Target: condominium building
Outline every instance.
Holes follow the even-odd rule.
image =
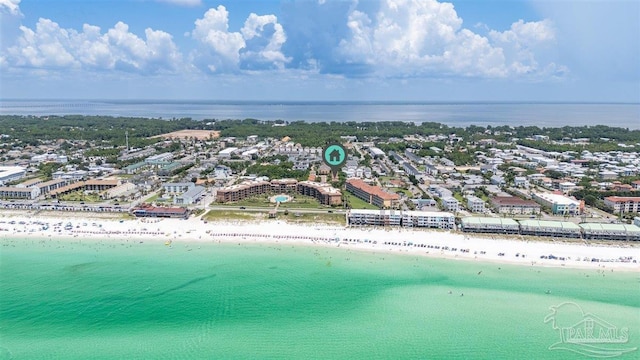
[[[347,179],[346,186],[346,190],[368,203],[372,204],[381,208],[388,208],[397,206],[400,198],[399,195],[386,192],[379,187],[370,185],[364,182],[363,180],[355,178]]]
[[[253,180],[251,181],[245,181],[240,184],[230,186],[218,189],[216,193],[216,202],[225,202],[238,201],[250,197],[267,193],[271,190],[270,182]]]
[[[264,181],[246,181],[240,184],[226,187],[218,189],[216,193],[216,201],[221,203],[225,202],[238,201],[250,197],[268,193],[297,193],[304,195],[315,197],[322,205],[337,205],[341,204],[341,192],[328,184],[305,181],[299,182],[294,179],[275,179],[270,182]]]
[[[400,211],[391,209],[387,210],[359,209],[353,209],[348,211],[347,216],[347,225],[350,226],[366,225],[383,226],[400,226],[402,221],[402,215]]]
[[[443,208],[447,211],[449,211],[455,213],[459,211],[460,209],[460,204],[458,200],[453,197],[449,196],[446,196],[441,198]]]
[[[604,204],[612,209],[614,213],[636,213],[640,212],[640,197],[627,197],[612,196],[604,198]]]
[[[584,209],[584,204],[581,202],[563,195],[548,193],[533,193],[533,199],[542,205],[551,209],[552,214],[557,215],[577,215],[582,213]]]
[[[455,229],[455,217],[452,213],[446,212],[416,211],[402,211],[402,226],[409,227],[424,227],[428,228],[451,229]]]
[[[529,200],[524,200],[517,197],[511,196],[497,196],[490,199],[491,206],[493,207],[495,211],[499,213],[510,214],[528,214],[536,214],[540,213],[541,206],[537,203],[533,201]]]
[[[350,226],[361,226],[365,225],[380,226],[391,226],[420,227],[446,229],[455,229],[455,218],[452,213],[442,212],[416,211],[402,211],[391,209],[382,210],[362,209],[350,209],[347,214],[347,224]]]
[[[485,210],[485,202],[481,199],[475,196],[471,195],[470,195],[466,197],[467,201],[467,207],[471,212],[478,213],[483,213]]]
[[[27,199],[31,200],[37,198],[40,194],[40,189],[36,186],[26,188],[22,187],[0,187],[0,199]]]
[[[328,184],[324,183],[320,183],[309,181],[303,181],[298,183],[297,184],[297,192],[302,195],[309,196],[316,198],[321,204],[326,205],[340,205],[342,202],[342,196],[341,192],[337,189]]]

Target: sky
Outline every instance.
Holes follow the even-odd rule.
[[[433,0],[283,0],[212,1],[208,0],[0,0],[0,99],[121,99],[343,101],[479,101],[640,102],[640,0],[467,0],[446,2]]]

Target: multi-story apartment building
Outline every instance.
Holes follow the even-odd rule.
[[[640,212],[640,197],[627,197],[611,196],[604,198],[604,204],[609,207],[612,208],[614,213],[636,213]]]
[[[532,214],[536,214],[540,213],[541,206],[537,203],[533,201],[529,200],[524,200],[517,197],[511,196],[497,196],[490,199],[491,205],[497,213],[512,214],[525,214],[527,215]]]
[[[364,182],[363,180],[355,178],[347,179],[346,185],[346,189],[357,197],[369,203],[382,208],[388,208],[397,206],[400,198],[399,195],[385,192],[379,187],[370,185]]]
[[[302,195],[310,196],[316,198],[321,204],[326,205],[340,205],[342,202],[342,196],[341,192],[337,189],[325,183],[320,183],[308,181],[304,181],[297,183],[297,192]]]

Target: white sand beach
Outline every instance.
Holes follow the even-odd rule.
[[[0,238],[56,238],[109,239],[131,241],[163,241],[169,246],[178,246],[182,243],[198,242],[243,243],[260,242],[312,246],[323,246],[366,251],[374,251],[473,261],[484,261],[519,264],[529,266],[552,266],[578,268],[617,269],[629,271],[640,271],[640,244],[629,244],[613,241],[609,244],[559,240],[547,239],[543,241],[518,237],[488,236],[436,230],[396,228],[349,228],[341,226],[291,224],[278,220],[259,222],[205,222],[198,218],[183,219],[162,219],[148,218],[125,220],[100,217],[87,213],[51,215],[34,215],[24,212],[0,211]]]

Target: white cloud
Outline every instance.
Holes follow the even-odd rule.
[[[268,67],[271,66],[280,69],[284,68],[284,64],[290,61],[290,58],[285,57],[281,50],[282,46],[286,41],[286,35],[281,24],[279,24],[276,15],[267,15],[259,16],[252,13],[246,20],[241,32],[247,44],[246,50],[242,55],[243,60],[247,61],[251,64],[258,63],[265,63]],[[256,46],[251,46],[252,40],[263,40],[261,41],[256,41]],[[266,30],[269,26],[271,34]]]
[[[21,0],[0,0],[0,12],[9,13],[7,14],[14,15],[21,15],[19,7]]]
[[[228,70],[236,68],[239,62],[239,50],[245,47],[245,43],[241,33],[228,31],[228,12],[224,6],[220,5],[216,8],[211,8],[205,13],[203,18],[195,20],[195,27],[192,33],[193,38],[204,44],[204,52],[197,54],[201,61],[211,72]]]
[[[550,21],[528,22],[519,21],[513,24],[510,29],[504,32],[491,31],[488,38],[462,27],[463,20],[458,16],[452,4],[439,2],[435,0],[386,0],[381,3],[379,9],[370,14],[354,9],[350,12],[347,23],[350,33],[339,42],[336,61],[347,64],[365,66],[368,72],[384,76],[398,77],[415,76],[446,77],[453,76],[476,77],[502,77],[524,74],[543,73],[549,64],[540,65],[536,60],[536,51],[554,40],[554,32]]]
[[[160,71],[175,71],[180,64],[181,56],[169,33],[150,29],[145,30],[146,41],[130,32],[127,24],[120,22],[102,35],[100,27],[85,24],[81,32],[71,29],[63,29],[56,23],[48,19],[40,18],[34,30],[24,26],[19,27],[22,32],[15,46],[10,47],[7,51],[7,61],[18,67],[53,69],[68,68],[86,68],[106,70],[122,70],[146,73],[152,73]]]
[[[184,6],[193,7],[197,6],[202,5],[202,0],[155,0],[160,2],[172,4],[180,6]]]
[[[250,14],[240,32],[229,32],[229,14],[225,7],[221,5],[216,8],[209,9],[202,18],[195,21],[195,27],[191,34],[193,38],[200,42],[203,46],[194,54],[195,61],[198,66],[211,72],[230,72],[242,69],[258,69],[271,68],[282,69],[289,60],[280,50],[286,39],[286,35],[282,26],[275,15],[262,15]]]

